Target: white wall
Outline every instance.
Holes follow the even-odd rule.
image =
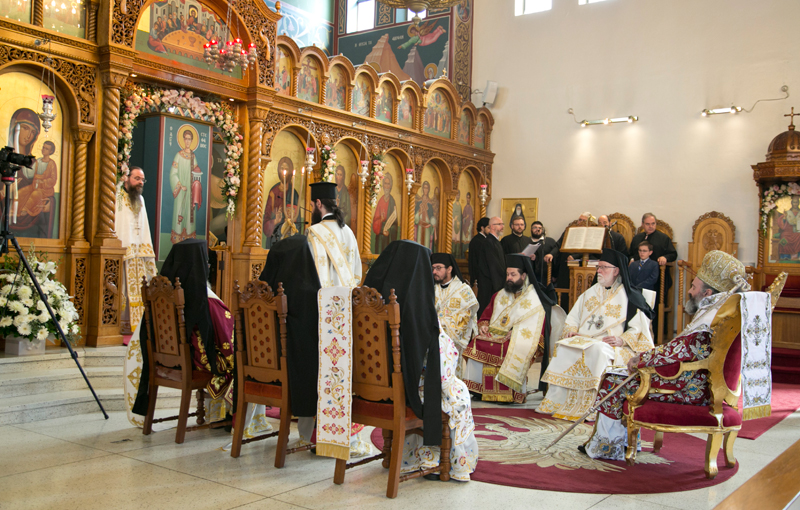
[[[614,0],[578,7],[578,0],[553,0],[552,11],[515,17],[513,0],[475,0],[473,83],[480,88],[489,78],[500,83],[498,99],[492,109],[496,121],[490,146],[496,155],[490,215],[498,214],[502,197],[540,197],[539,216],[554,238],[585,209],[596,215],[621,211],[639,224],[642,213],[651,211],[674,227],[680,257],[684,257],[695,219],[712,209],[728,215],[736,223],[740,260],[753,265],[757,255],[758,197],[750,166],[763,160],[771,139],[786,129],[790,105],[800,107],[800,54],[796,42],[800,18],[800,0]],[[757,99],[780,97],[783,84],[789,86],[790,100],[759,103],[753,112],[701,118],[701,109],[736,105],[749,109]],[[579,120],[639,115],[639,123],[580,128],[566,112],[571,106]]]

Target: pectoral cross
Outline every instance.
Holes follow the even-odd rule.
[[[588,322],[590,328],[595,326],[598,330],[602,329],[604,322],[604,317],[605,316],[601,315],[595,319],[595,314],[592,314],[590,319]]]
[[[794,107],[791,108],[791,113],[789,114],[783,115],[786,117],[790,117],[790,121],[789,130],[794,130],[793,117],[796,116],[800,116],[800,113],[796,114],[794,114]]]

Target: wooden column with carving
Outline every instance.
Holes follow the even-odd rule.
[[[263,218],[263,196],[261,183],[263,178],[262,167],[262,145],[265,120],[269,111],[266,107],[250,106],[248,112],[250,137],[249,141],[247,187],[247,199],[244,246],[253,249],[261,246],[261,234]]]
[[[68,292],[74,297],[73,301],[79,316],[79,325],[83,333],[80,342],[81,346],[86,343],[87,316],[86,312],[87,296],[87,279],[89,272],[89,244],[86,239],[85,232],[88,148],[88,144],[94,134],[93,130],[79,128],[72,132],[75,145],[72,190],[72,207],[70,235],[67,251],[69,255],[69,271]]]
[[[417,193],[421,187],[420,183],[415,182],[412,186],[408,198],[407,221],[407,235],[406,239],[413,240],[415,239],[415,219],[416,197]]]
[[[97,41],[97,22],[99,6],[99,3],[93,0],[90,0],[86,6],[86,36],[88,40],[95,42]]]
[[[97,219],[91,240],[88,297],[85,312],[87,325],[85,331],[86,344],[90,346],[119,345],[122,341],[120,317],[124,298],[121,290],[124,249],[115,233],[117,153],[121,87],[125,84],[132,65],[132,52],[109,47],[102,50],[101,76],[103,85],[101,131],[99,135],[100,147],[100,157],[91,182],[97,187],[94,215]]]
[[[42,27],[43,25],[43,16],[44,0],[33,0],[32,19],[32,23],[37,26]]]
[[[444,246],[439,247],[440,251],[447,253],[452,253],[453,225],[453,213],[454,203],[457,194],[454,192],[448,194],[446,201],[446,227],[444,237]]]

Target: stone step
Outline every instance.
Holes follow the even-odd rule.
[[[22,372],[0,373],[0,398],[8,398],[54,392],[87,389],[86,384],[74,362],[70,368],[39,370],[34,370]],[[120,366],[104,367],[85,366],[84,370],[92,385],[96,389],[123,389],[123,372]]]
[[[75,363],[66,347],[65,348],[49,349],[42,355],[20,356],[10,356],[0,353],[0,373],[4,374],[24,372],[38,370],[49,370],[75,368]],[[85,367],[116,366],[123,367],[127,348],[123,345],[103,348],[75,348],[79,363]]]
[[[0,398],[0,426],[32,422],[47,419],[90,413],[101,413],[89,389],[82,389],[47,393],[6,398]],[[126,405],[123,390],[114,388],[101,388],[96,391],[106,411],[126,411]],[[157,403],[157,408],[178,408],[180,401],[180,391],[169,388],[160,388]]]

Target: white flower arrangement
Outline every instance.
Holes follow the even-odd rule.
[[[132,133],[138,116],[145,111],[166,112],[174,113],[175,108],[190,110],[194,114],[204,116],[208,121],[213,121],[220,130],[222,138],[226,146],[225,173],[220,185],[227,202],[226,216],[231,217],[235,214],[236,200],[241,184],[241,175],[240,160],[243,153],[242,136],[239,132],[238,124],[234,121],[232,109],[228,104],[215,102],[205,102],[198,97],[194,97],[193,92],[182,90],[166,90],[153,87],[143,87],[134,85],[122,91],[120,114],[117,163],[119,183],[129,174],[129,165],[132,146]]]
[[[24,269],[7,257],[0,275],[0,332],[4,337],[15,336],[31,340],[43,340],[51,335],[57,335],[56,325],[51,318],[44,303],[40,298],[30,277]],[[64,285],[57,281],[51,279],[58,269],[55,262],[37,259],[34,252],[27,256],[34,273],[68,341],[73,345],[80,336],[79,315]]]
[[[760,229],[763,236],[767,236],[767,228],[769,219],[772,213],[777,206],[777,202],[781,199],[788,196],[800,196],[800,186],[795,182],[779,185],[773,185],[764,189],[762,196],[762,200],[760,214]]]
[[[320,152],[321,158],[320,172],[321,182],[335,182],[335,170],[337,162],[337,158],[335,149],[328,145],[324,145]]]

